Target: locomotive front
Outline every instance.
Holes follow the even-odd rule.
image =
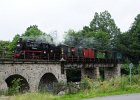
[[[29,38],[23,39],[21,37],[17,43],[14,53],[14,58],[19,59],[35,59],[50,60],[55,60],[56,58],[59,59],[60,55],[59,50],[58,52],[58,47],[53,44],[51,44],[45,41],[45,39],[35,38]]]
[[[22,52],[23,48],[23,42],[21,37],[17,43],[16,47],[14,51],[14,58],[22,58],[23,54]]]

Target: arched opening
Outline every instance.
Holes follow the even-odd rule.
[[[16,74],[14,75],[12,75],[8,77],[5,81],[6,82],[9,89],[13,88],[14,89],[18,89],[19,92],[25,92],[29,91],[30,88],[28,83],[26,79],[20,75]]]
[[[41,78],[38,89],[40,90],[38,91],[52,91],[54,87],[53,87],[55,83],[57,83],[58,82],[55,76],[51,73],[48,73],[44,74]]]

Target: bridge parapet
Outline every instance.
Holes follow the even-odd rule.
[[[78,68],[83,68],[81,67],[85,66],[85,68],[89,68],[100,67],[110,67],[108,68],[113,67],[116,65],[112,64],[95,64],[91,63],[87,64],[83,63],[65,63],[64,66],[65,69]]]

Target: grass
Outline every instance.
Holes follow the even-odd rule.
[[[130,89],[126,91],[122,91],[106,92],[107,93],[103,92],[95,92],[91,90],[88,90],[82,91],[76,94],[70,94],[62,96],[56,96],[46,93],[28,93],[20,95],[13,96],[8,99],[11,100],[79,100],[83,98],[91,98],[104,96],[117,95],[123,94],[134,93],[140,93],[140,90],[136,89],[138,90],[132,89]]]
[[[87,86],[83,88],[82,87],[80,91],[74,94],[67,94],[63,96],[51,95],[53,94],[45,93],[28,93],[20,95],[21,94],[14,96],[11,97],[7,100],[79,100],[83,98],[90,98],[103,96],[118,95],[123,94],[136,93],[140,93],[140,76],[134,76],[132,79],[132,85],[130,85],[129,81],[129,77],[120,77],[106,81],[103,81],[103,82],[99,80],[100,81],[94,81],[87,78],[85,78],[83,82],[84,82],[84,86]]]
[[[52,100],[79,100],[83,98],[91,98],[105,96],[118,95],[123,94],[136,93],[140,93],[140,88],[130,87],[126,90],[121,90],[117,89],[119,90],[105,91],[107,92],[101,91],[94,91],[91,89],[92,90],[88,90],[82,91],[76,94],[74,94],[66,95]]]
[[[24,93],[26,94],[12,96],[8,99],[11,100],[52,100],[57,97],[47,93]]]

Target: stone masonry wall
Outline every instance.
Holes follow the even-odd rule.
[[[6,83],[5,80],[10,76],[16,74],[20,75],[26,79],[29,84],[30,90],[32,92],[36,91],[38,90],[38,86],[41,78],[44,74],[48,73],[52,73],[57,79],[59,81],[57,82],[62,81],[66,82],[66,73],[62,74],[61,73],[61,65],[59,64],[0,64],[0,90],[3,90],[1,89],[6,90],[8,88]]]
[[[117,64],[113,67],[108,67],[104,68],[104,73],[105,79],[110,79],[121,75],[121,64]]]
[[[99,67],[86,68],[86,65],[84,65],[81,69],[81,77],[84,78],[86,76],[92,79],[96,79],[100,77]]]

